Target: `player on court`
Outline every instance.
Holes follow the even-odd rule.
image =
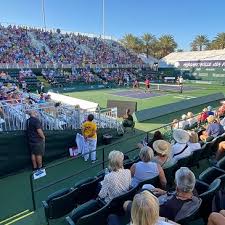
[[[133,83],[133,88],[137,88],[138,90],[139,86],[139,82],[136,78]]]
[[[145,83],[145,92],[148,92],[146,91],[150,92],[150,82],[149,78],[146,78]]]
[[[184,80],[182,76],[181,76],[179,77],[178,78],[178,84],[180,87],[180,93],[183,93],[183,84]]]

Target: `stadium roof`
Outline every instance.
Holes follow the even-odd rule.
[[[172,65],[172,66],[176,66],[176,63],[180,61],[189,61],[187,62],[196,61],[208,61],[225,60],[225,49],[221,49],[223,50],[216,50],[198,51],[180,52],[175,52],[171,53],[160,60],[160,64],[167,64],[168,67]]]

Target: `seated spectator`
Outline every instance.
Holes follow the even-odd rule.
[[[205,131],[203,131],[202,135],[200,137],[201,140],[204,141],[211,141],[211,140],[219,135],[221,135],[224,131],[223,127],[222,126],[218,121],[216,117],[211,115],[207,119],[208,123],[207,127]]]
[[[179,121],[179,128],[182,129],[187,129],[189,125],[188,121],[187,120],[186,121],[187,117],[184,113],[181,118],[181,121]]]
[[[134,126],[133,116],[132,116],[129,108],[128,110],[127,108],[126,113],[123,117],[123,120],[122,125],[125,127],[130,127]]]
[[[199,141],[198,134],[196,132],[192,131],[190,132],[189,133],[189,137],[190,135],[189,142],[187,143],[191,150],[192,151],[199,150],[201,148],[201,144],[197,141]]]
[[[159,178],[162,188],[165,188],[167,183],[164,172],[161,166],[158,164],[154,162],[151,162],[151,159],[152,161],[154,155],[153,151],[150,147],[146,146],[140,150],[140,154],[139,154],[141,161],[138,162],[133,164],[130,169],[132,178],[131,185],[132,187],[136,187],[139,183],[145,180],[147,180],[159,175]]]
[[[224,116],[225,114],[225,101],[221,101],[221,105],[222,104],[219,108],[217,112],[217,115],[220,116]]]
[[[202,112],[202,114],[201,112],[199,116],[198,117],[198,122],[201,123],[205,123],[207,121],[208,113],[207,114],[208,110],[207,108],[204,108]]]
[[[225,131],[225,117],[220,120],[220,123],[223,127]]]
[[[187,115],[187,120],[189,124],[189,127],[193,127],[196,123],[197,126],[197,122],[198,122],[196,118],[195,118],[193,113],[192,112],[188,112]]]
[[[207,107],[208,111],[207,114],[209,115],[207,116],[213,115],[213,117],[215,113],[212,111],[212,107],[210,106]]]
[[[219,143],[218,149],[216,153],[216,160],[217,160],[221,159],[224,155],[225,151],[225,141],[223,141]]]
[[[129,189],[131,181],[131,174],[130,170],[126,169],[123,168],[123,164],[124,156],[122,152],[118,151],[111,151],[108,158],[109,158],[109,169],[111,172],[104,177],[104,179],[101,183],[102,186],[98,196],[106,202],[110,202],[109,201],[125,192]]]
[[[225,210],[222,210],[218,213],[214,212],[210,214],[209,218],[208,219],[208,224],[206,225],[224,225],[225,223]]]
[[[172,122],[171,127],[172,131],[174,129],[178,129],[179,127],[179,123],[178,119],[174,119]]]
[[[131,214],[131,221],[130,225],[162,225],[177,224],[175,223],[166,219],[168,218],[159,217],[159,204],[158,200],[154,195],[147,191],[144,191],[140,193],[135,195],[131,207],[131,203],[129,206],[130,207],[128,210]],[[114,215],[111,214],[108,218],[108,225],[120,225],[122,224],[118,216]]]
[[[162,140],[156,140],[153,144],[153,148],[157,155],[151,160],[159,164],[162,168],[166,168],[172,165],[177,161],[171,158],[171,144],[169,142]]]
[[[153,143],[157,140],[164,140],[164,138],[161,132],[159,131],[155,131],[153,135],[153,138],[147,143],[147,147],[148,146],[151,148],[153,148]]]
[[[187,217],[192,214],[195,210],[199,208],[201,204],[201,199],[197,198],[199,197],[194,196],[193,192],[195,185],[196,181],[194,173],[189,169],[186,167],[181,167],[180,169],[176,171],[175,178],[176,189],[174,193],[167,194],[167,192],[158,188],[153,189],[153,193],[157,196],[159,196],[160,208],[160,216],[167,218],[176,222]]]
[[[176,160],[178,160],[182,158],[186,157],[190,155],[192,151],[188,144],[190,137],[187,131],[180,129],[175,129],[173,132],[173,137],[175,141],[175,142],[172,146],[172,158]]]

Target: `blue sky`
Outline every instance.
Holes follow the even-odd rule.
[[[106,35],[111,35],[120,39],[124,34],[131,33],[137,35],[141,35],[146,32],[154,34],[158,37],[163,34],[172,34],[180,47],[188,51],[190,43],[197,34],[205,34],[211,39],[219,32],[225,32],[225,1],[223,0],[150,0],[105,0],[105,31]],[[59,28],[71,31],[94,33],[100,34],[102,31],[102,0],[45,0],[46,18],[47,27],[54,28]],[[41,7],[41,0],[0,0],[0,22],[5,22],[38,26],[42,26]]]

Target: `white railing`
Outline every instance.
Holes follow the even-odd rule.
[[[106,68],[110,69],[117,68],[152,68],[152,65],[148,64],[87,64],[83,65],[67,64],[55,64],[57,63],[51,64],[43,64],[35,63],[26,64],[16,63],[0,63],[0,69],[26,69],[30,68],[33,69],[43,69],[52,68],[56,69],[59,68],[63,69],[80,68],[88,68],[86,67],[95,68]]]
[[[82,109],[64,105],[56,106],[53,102],[44,104],[40,104],[34,103],[32,105],[26,104],[22,98],[21,101],[22,102],[13,104],[7,101],[0,101],[0,107],[2,112],[0,115],[0,131],[4,132],[5,131],[26,130],[26,122],[29,117],[28,112],[30,110],[35,110],[38,114],[38,116],[42,124],[44,130],[57,130],[80,129],[82,124],[87,118],[87,116],[91,113],[94,115],[95,121],[97,124],[98,128],[116,128],[117,130],[121,129],[121,125],[117,118],[117,108],[112,108],[101,110],[96,110],[95,112],[87,110],[82,110]]]

